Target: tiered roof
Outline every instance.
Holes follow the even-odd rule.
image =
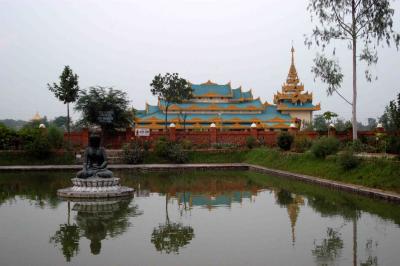
[[[282,86],[282,92],[277,92],[274,96],[274,102],[277,106],[278,110],[282,111],[297,110],[309,111],[320,110],[320,104],[314,105],[312,103],[313,97],[313,93],[304,92],[304,85],[300,82],[294,62],[294,49],[292,46],[291,52],[292,54],[291,63],[286,81]]]
[[[230,82],[226,84],[221,85],[208,80],[207,82],[199,84],[191,84],[193,91],[193,99],[207,99],[211,98],[235,100],[248,100],[253,99],[253,96],[251,90],[247,91],[242,91],[241,87],[235,88],[237,89],[232,89]]]
[[[276,105],[261,102],[260,98],[254,98],[251,90],[243,91],[241,86],[232,90],[230,82],[226,84],[218,84],[208,80],[207,82],[199,84],[191,84],[193,91],[193,98],[182,103],[172,103],[168,108],[168,119],[167,123],[175,123],[177,128],[181,128],[184,122],[187,128],[208,128],[212,122],[219,127],[238,129],[248,129],[252,123],[256,123],[259,128],[278,128],[282,129],[289,128],[290,124],[297,120],[286,111],[301,110],[305,111],[320,110],[319,104],[315,106],[312,103],[312,93],[303,92],[304,86],[300,83],[294,63],[294,50],[292,47],[292,61],[287,79],[282,88],[282,92],[278,92],[274,96],[274,102]],[[137,123],[138,127],[144,127],[154,129],[164,129],[166,104],[163,100],[159,100],[157,105],[152,105],[146,104],[145,110],[137,111]]]

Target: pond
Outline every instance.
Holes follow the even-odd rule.
[[[120,171],[115,174],[122,178],[122,184],[136,188],[135,197],[131,199],[102,201],[70,202],[57,199],[56,190],[70,185],[70,178],[74,172],[44,172],[0,173],[0,262],[1,266],[33,265],[230,265],[400,265],[400,206],[355,195],[326,189],[303,183],[246,171],[180,172],[143,173]]]

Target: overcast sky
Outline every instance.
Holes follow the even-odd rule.
[[[50,118],[66,114],[66,107],[48,91],[46,84],[57,80],[65,64],[69,65],[78,75],[81,88],[95,85],[112,86],[127,92],[133,106],[138,109],[144,108],[145,103],[156,104],[156,98],[151,95],[149,84],[156,73],[177,72],[194,84],[210,80],[223,84],[231,81],[234,88],[241,85],[245,89],[253,88],[253,95],[271,103],[275,92],[280,89],[287,75],[290,63],[290,48],[293,41],[296,52],[295,59],[300,79],[305,85],[305,89],[314,93],[314,103],[321,102],[322,111],[332,111],[349,120],[352,108],[337,96],[327,97],[324,84],[315,81],[310,71],[316,50],[308,50],[304,45],[304,34],[310,33],[312,26],[306,0],[184,0],[92,1],[78,0],[74,1],[50,0],[0,0],[0,118],[29,119],[37,112]],[[378,76],[378,80],[372,83],[364,82],[362,67],[359,71],[359,101],[358,108],[359,120],[365,122],[368,117],[377,117],[381,115],[385,107],[400,91],[400,53],[394,48],[382,48],[379,52],[379,63],[373,70]],[[337,51],[345,73],[345,81],[342,90],[344,95],[351,97],[351,54],[342,43],[336,42]],[[400,32],[400,1],[393,4],[395,11],[395,29]],[[74,112],[73,117],[78,118],[79,114]]]

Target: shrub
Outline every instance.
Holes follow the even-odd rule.
[[[353,151],[349,150],[345,150],[345,151],[338,155],[338,162],[340,166],[342,169],[347,171],[355,168],[359,165],[360,161],[354,154]]]
[[[12,145],[13,147],[13,141],[16,137],[17,136],[15,131],[11,129],[4,125],[5,124],[0,123],[0,150],[3,149],[9,149]]]
[[[212,148],[217,149],[234,149],[238,148],[238,145],[233,143],[213,143],[212,146]]]
[[[47,133],[49,141],[50,144],[52,148],[56,148],[57,149],[62,148],[64,139],[63,138],[63,131],[58,128],[54,126],[50,126],[48,129],[48,133]]]
[[[313,142],[311,149],[311,151],[314,155],[315,157],[320,158],[324,158],[329,155],[336,154],[339,148],[340,143],[339,142],[336,138],[332,137],[321,137]]]
[[[135,164],[142,163],[144,160],[145,153],[144,149],[140,143],[136,141],[123,145],[123,160],[127,163],[131,164]]]
[[[296,153],[297,152],[303,153],[310,149],[311,145],[312,147],[312,142],[309,138],[305,137],[295,137],[294,140],[293,145],[293,149]]]
[[[387,152],[395,154],[399,154],[400,156],[400,136],[389,136],[387,140],[387,145],[386,143],[387,148]]]
[[[151,142],[147,140],[144,140],[142,143],[142,144],[144,151],[148,152],[151,146]]]
[[[290,150],[292,144],[294,139],[292,135],[286,132],[282,132],[278,137],[277,142],[278,146],[283,150],[287,151]]]
[[[21,140],[23,148],[26,149],[27,149],[30,144],[37,138],[42,134],[39,129],[40,128],[34,128],[29,126],[25,126],[17,132]]]
[[[257,139],[255,137],[251,136],[250,136],[246,138],[246,146],[250,149],[251,149],[257,146]]]
[[[363,152],[372,153],[377,152],[377,147],[375,147],[361,141],[361,140],[358,139],[354,141],[350,141],[347,143],[346,144],[344,148],[346,149],[350,149],[355,152]],[[378,151],[379,149],[379,144],[378,146]]]
[[[181,141],[181,146],[182,144],[183,149],[188,150],[192,149],[192,142],[189,140],[184,139],[184,140]]]
[[[188,160],[188,156],[186,150],[185,152],[181,144],[175,143],[171,143],[169,146],[167,158],[170,161],[176,163],[186,163]]]
[[[164,137],[162,137],[156,140],[154,147],[154,151],[157,156],[165,158],[166,157],[167,157],[170,144],[170,142]]]
[[[33,141],[25,146],[26,149],[28,153],[29,154],[34,157],[38,159],[44,159],[49,157],[51,153],[51,145],[46,135],[40,134],[35,137]]]

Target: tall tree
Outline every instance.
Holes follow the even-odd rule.
[[[163,76],[160,74],[156,75],[150,85],[152,87],[151,91],[154,96],[158,96],[159,100],[161,100],[165,107],[165,130],[167,130],[168,109],[172,103],[181,103],[185,100],[192,98],[192,89],[190,83],[186,80],[179,77],[178,73],[167,73]]]
[[[126,93],[116,89],[96,86],[80,92],[78,100],[75,107],[75,110],[82,112],[82,118],[81,123],[86,125],[93,124],[100,126],[104,131],[111,131],[117,128],[124,128],[131,123],[131,113],[129,110],[129,101]]]
[[[78,75],[73,73],[72,69],[68,66],[69,65],[65,66],[63,71],[59,78],[60,78],[60,84],[53,83],[53,85],[47,84],[50,91],[54,93],[57,98],[65,104],[67,105],[67,122],[68,142],[70,142],[70,123],[69,104],[74,102],[77,100],[79,91],[78,79]]]
[[[352,51],[352,101],[347,100],[338,90],[341,86],[343,79],[343,75],[337,59],[327,57],[323,54],[317,54],[312,71],[315,76],[319,78],[328,85],[327,94],[331,95],[335,92],[352,106],[353,139],[357,139],[357,56],[360,61],[364,61],[369,66],[377,63],[378,57],[377,50],[377,46],[383,42],[389,46],[393,41],[398,49],[400,39],[400,35],[393,30],[393,18],[394,10],[390,7],[391,0],[310,0],[308,8],[313,18],[316,18],[316,25],[311,35],[307,37],[305,42],[309,47],[314,44],[321,47],[323,52],[333,40],[342,40],[347,42],[348,46]],[[367,66],[365,74],[367,81],[372,81],[372,76]],[[335,46],[333,49],[333,56],[335,56]],[[359,53],[357,48],[361,48]]]

